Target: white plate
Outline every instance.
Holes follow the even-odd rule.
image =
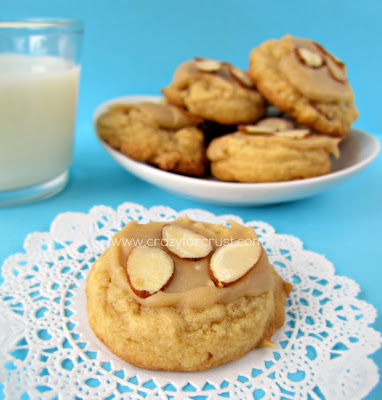
[[[211,177],[201,178],[195,178],[164,171],[147,164],[135,161],[114,149],[98,138],[103,147],[117,163],[134,175],[150,183],[180,196],[214,204],[243,206],[271,204],[300,199],[314,195],[342,182],[359,172],[369,164],[378,154],[380,147],[378,140],[370,134],[356,129],[352,129],[346,140],[341,145],[341,155],[340,159],[332,161],[332,173],[323,176],[300,180],[272,183],[239,183],[219,181]],[[100,105],[96,110],[93,116],[93,124],[96,131],[95,122],[99,115],[106,111],[110,105],[117,103],[134,103],[144,101],[158,101],[159,97],[153,96],[128,96],[110,100]]]

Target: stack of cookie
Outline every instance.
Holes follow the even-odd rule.
[[[249,182],[277,182],[319,176],[330,172],[330,154],[339,157],[339,144],[349,131],[358,114],[354,101],[354,94],[347,80],[345,64],[314,41],[287,35],[279,40],[270,40],[253,49],[250,55],[250,64],[248,73],[226,62],[200,58],[188,61],[179,66],[169,86],[162,90],[167,104],[157,105],[163,115],[171,115],[176,123],[141,112],[139,122],[136,115],[143,105],[119,107],[101,116],[98,122],[99,133],[102,138],[134,159],[148,162],[166,170],[193,176],[202,176],[209,167],[214,178],[226,181]],[[137,151],[136,146],[145,148]],[[131,124],[134,118],[134,130]]]

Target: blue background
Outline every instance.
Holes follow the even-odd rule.
[[[363,290],[359,297],[376,306],[379,315],[373,328],[382,331],[382,292],[381,288],[382,246],[382,156],[364,171],[349,181],[320,195],[301,201],[259,208],[234,208],[209,205],[178,198],[134,178],[113,162],[104,152],[95,139],[91,124],[92,111],[102,102],[114,97],[135,94],[159,94],[160,89],[168,84],[174,70],[179,63],[196,55],[227,60],[243,68],[247,68],[249,51],[265,39],[281,37],[286,33],[315,39],[347,63],[350,81],[356,94],[356,102],[361,114],[354,126],[375,134],[381,141],[382,45],[382,2],[378,0],[350,1],[242,1],[206,1],[140,0],[0,0],[0,16],[17,17],[61,16],[84,19],[86,32],[83,49],[83,62],[74,158],[69,186],[60,194],[50,199],[29,205],[0,209],[0,263],[11,254],[22,251],[23,241],[27,234],[34,231],[47,231],[56,214],[67,211],[87,212],[94,205],[104,204],[115,208],[124,201],[139,203],[146,207],[162,204],[180,210],[187,208],[204,208],[217,214],[234,213],[246,220],[263,220],[274,226],[278,232],[295,235],[303,241],[307,249],[323,254],[334,263],[337,273],[355,279]],[[380,383],[367,398],[382,399],[382,386]],[[373,357],[381,370],[382,364],[382,352],[378,351]]]

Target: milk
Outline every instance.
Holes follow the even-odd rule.
[[[71,162],[73,145],[73,137],[76,112],[79,77],[79,67],[68,61],[53,57],[44,56],[40,57],[10,54],[0,54],[0,191],[16,189],[48,181],[56,177],[67,170]]]

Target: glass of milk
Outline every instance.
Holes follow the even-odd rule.
[[[72,158],[80,69],[81,40],[83,35],[83,23],[77,20],[53,20],[0,21],[0,206],[17,204],[48,197],[60,191],[66,186],[68,179],[68,170]]]

